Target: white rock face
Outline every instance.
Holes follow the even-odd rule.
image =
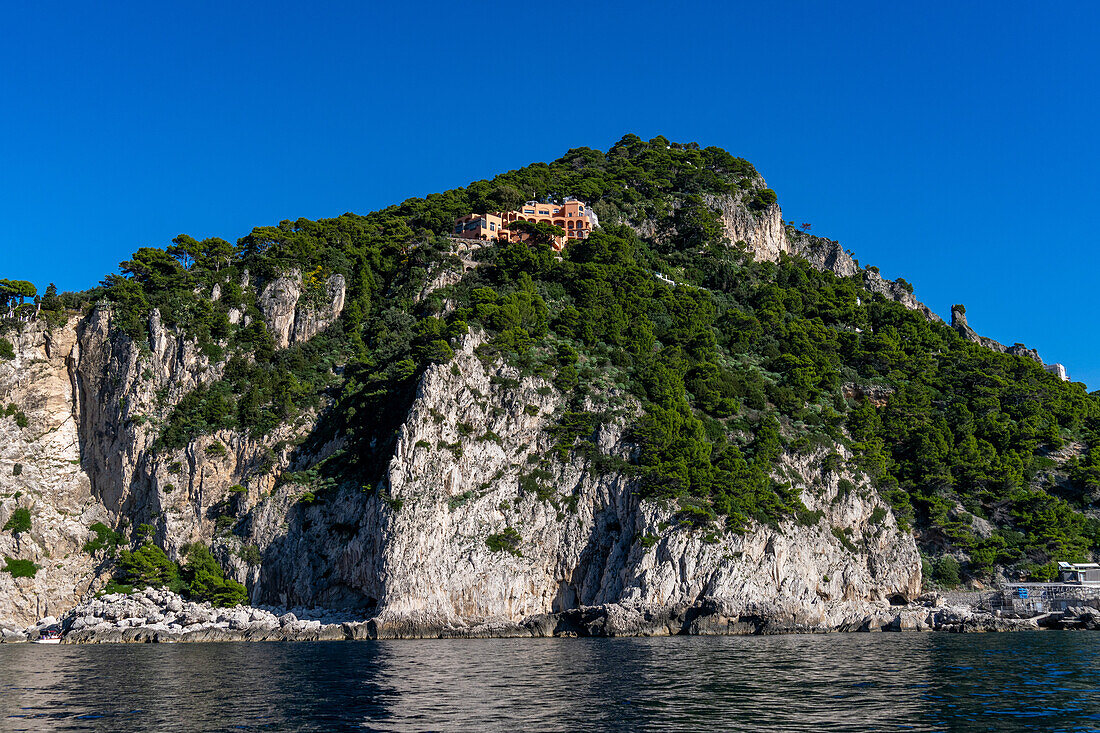
[[[519,376],[506,367],[485,368],[473,352],[478,340],[470,338],[452,365],[436,366],[426,374],[389,469],[390,492],[401,508],[388,513],[375,588],[383,619],[445,625],[481,623],[494,619],[512,620],[587,605],[615,603],[680,604],[711,596],[725,599],[747,613],[764,611],[809,623],[833,626],[865,615],[869,608],[887,605],[891,596],[915,597],[920,588],[920,560],[912,538],[898,530],[891,515],[867,487],[845,494],[837,482],[860,477],[821,473],[818,459],[787,457],[784,467],[802,477],[804,503],[823,515],[819,523],[806,528],[787,521],[774,528],[758,527],[742,535],[676,529],[672,510],[638,500],[631,482],[620,475],[594,476],[580,459],[552,465],[545,484],[556,488],[548,500],[522,489],[520,481],[552,447],[543,429],[559,407],[542,380],[524,378],[516,388],[499,387],[500,379]],[[491,550],[485,539],[511,528],[519,534],[518,554]],[[622,456],[628,451],[619,425],[605,430],[599,443]],[[438,445],[461,443],[461,454]],[[465,438],[456,427],[472,426]],[[849,550],[834,532],[844,532]],[[491,433],[502,441],[478,439]]]
[[[301,275],[296,271],[286,276],[280,277],[267,284],[259,297],[259,307],[277,348],[285,348],[293,344],[304,342],[326,328],[337,319],[343,310],[346,294],[346,285],[344,277],[338,274],[329,277],[321,291],[315,294],[307,293],[304,302]]]
[[[772,204],[761,211],[755,213],[745,206],[740,195],[719,195],[705,194],[702,199],[706,205],[720,213],[727,236],[732,244],[744,242],[748,250],[753,253],[755,259],[775,262],[779,260],[780,254],[790,252],[790,245],[785,230],[781,209],[778,204]]]
[[[135,342],[113,328],[110,306],[101,305],[87,315],[51,332],[41,320],[4,335],[15,345],[16,359],[0,362],[0,408],[12,404],[27,417],[27,428],[18,427],[15,416],[0,417],[0,527],[19,506],[31,510],[32,530],[19,535],[0,531],[0,556],[31,560],[41,567],[34,578],[16,578],[0,571],[0,619],[21,626],[48,613],[61,613],[104,582],[99,561],[81,550],[94,535],[87,528],[97,521],[113,528],[124,517],[134,526],[145,521],[158,527],[158,538],[173,558],[184,543],[213,540],[216,520],[210,508],[231,498],[229,488],[240,483],[267,456],[271,446],[307,430],[312,416],[305,416],[305,424],[282,425],[265,443],[226,430],[178,451],[152,451],[159,424],[189,391],[220,378],[224,364],[211,362],[195,345],[164,326],[155,310],[148,324],[148,342]],[[273,295],[265,301],[274,313],[293,312],[288,341],[299,342],[312,337],[340,316],[345,298],[344,278],[336,275],[306,303],[298,294],[291,303]],[[273,474],[259,477],[252,496],[236,500],[245,506],[274,483]],[[248,580],[249,567],[237,560],[234,569],[242,580]],[[286,465],[286,451],[273,456],[275,467]],[[225,452],[207,450],[217,442]]]
[[[15,347],[15,360],[0,362],[0,406],[14,405],[26,418],[26,427],[19,427],[16,416],[0,417],[0,527],[6,523],[18,507],[30,510],[31,530],[25,533],[0,532],[0,563],[4,557],[34,561],[40,568],[34,578],[16,578],[0,571],[0,619],[22,626],[49,614],[59,614],[74,604],[96,579],[95,562],[80,550],[90,534],[87,527],[96,521],[109,520],[108,514],[93,496],[88,478],[80,469],[81,448],[78,434],[68,360],[77,338],[72,324],[49,333],[41,322],[24,325],[22,332],[5,334]]]

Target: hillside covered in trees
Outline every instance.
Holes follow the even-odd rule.
[[[551,430],[557,456],[587,455],[594,471],[625,473],[643,498],[675,505],[686,528],[710,536],[741,532],[754,523],[817,521],[777,466],[781,453],[824,451],[823,475],[849,464],[867,475],[929,562],[927,574],[944,586],[1005,572],[1049,579],[1056,560],[1086,560],[1100,549],[1100,397],[1050,374],[1034,361],[985,349],[922,313],[867,290],[862,273],[842,278],[795,255],[761,262],[744,242],[729,241],[720,214],[707,204],[707,196],[726,196],[759,215],[778,201],[749,163],[722,150],[628,135],[606,152],[583,148],[470,186],[403,202],[374,213],[256,228],[236,242],[180,236],[163,248],[143,246],[97,287],[82,293],[45,292],[40,313],[53,321],[109,303],[113,328],[138,343],[149,339],[150,314],[195,343],[210,361],[224,366],[220,378],[192,389],[157,424],[157,450],[173,451],[217,430],[233,429],[261,439],[306,412],[319,414],[317,425],[296,450],[301,457],[336,440],[340,448],[302,470],[315,487],[308,502],[347,484],[383,491],[385,465],[425,368],[450,361],[461,339],[473,330],[486,336],[479,354],[548,378],[569,402]],[[490,243],[462,256],[447,235],[461,214],[513,208],[533,194],[537,199],[573,196],[592,204],[603,226],[557,255],[544,237],[521,243]],[[301,279],[304,299],[321,299],[333,274],[347,282],[347,301],[337,322],[307,342],[278,349],[257,302],[263,284],[290,272]],[[600,454],[594,439],[602,423],[628,415],[635,450],[629,460]],[[0,302],[24,314],[34,286],[0,281]],[[456,273],[443,287],[428,287],[440,271]],[[0,359],[11,358],[11,341],[0,337]]]

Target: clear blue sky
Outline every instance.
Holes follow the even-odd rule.
[[[583,146],[605,149],[627,132],[720,146],[752,161],[779,195],[786,219],[812,222],[814,233],[838,239],[862,261],[914,282],[917,296],[942,315],[962,301],[976,330],[1004,342],[1023,341],[1094,387],[1100,387],[1100,355],[1093,288],[1100,263],[1094,214],[1100,191],[1100,99],[1097,94],[1099,5],[1092,3],[932,3],[899,10],[893,3],[728,2],[543,4],[384,3],[63,3],[8,0],[0,36],[0,275],[77,290],[93,285],[140,245],[164,245],[179,232],[234,240],[255,225],[368,211],[413,196],[458,186]]]

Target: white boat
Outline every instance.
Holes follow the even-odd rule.
[[[39,638],[33,641],[33,643],[40,644],[60,644],[62,633],[60,629],[55,630],[48,630],[41,632]]]

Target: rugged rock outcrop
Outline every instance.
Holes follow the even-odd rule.
[[[330,276],[323,285],[303,283],[300,273],[293,271],[287,275],[276,278],[264,287],[259,297],[259,307],[277,348],[282,348],[308,340],[325,329],[338,318],[343,309],[346,293],[345,277],[338,274]]]
[[[778,261],[781,254],[789,253],[791,249],[781,211],[779,205],[774,203],[759,211],[754,211],[745,205],[742,194],[713,195],[708,193],[702,197],[705,204],[720,215],[727,236],[731,243],[743,242],[745,247],[757,260]]]
[[[40,568],[35,577],[27,578],[0,572],[0,620],[25,624],[46,615],[58,614],[75,604],[97,581],[96,563],[80,550],[89,534],[88,526],[97,521],[110,521],[109,512],[96,500],[88,477],[81,469],[81,443],[75,411],[74,389],[70,371],[70,355],[78,342],[74,323],[52,331],[38,320],[7,336],[14,345],[15,359],[0,362],[0,409],[12,405],[14,414],[0,415],[0,527],[20,508],[30,512],[30,531],[16,533],[0,531],[0,562],[7,557],[30,560]]]
[[[384,497],[344,491],[330,498],[325,508],[305,508],[302,535],[270,544],[257,598],[272,604],[359,604],[371,611],[377,634],[407,636],[454,634],[486,624],[518,624],[538,614],[562,613],[581,606],[679,607],[705,597],[719,598],[727,609],[798,626],[839,628],[898,597],[916,597],[920,588],[919,558],[912,538],[898,530],[891,515],[859,476],[821,471],[821,456],[786,456],[782,470],[797,481],[813,521],[755,528],[741,535],[687,529],[674,507],[639,501],[633,480],[619,472],[603,473],[584,459],[557,460],[546,428],[562,405],[551,385],[498,363],[487,366],[473,353],[480,341],[472,335],[450,364],[430,368],[424,377],[389,466]],[[618,418],[600,427],[596,441],[604,455],[623,458],[632,448],[622,437],[628,405]],[[304,564],[298,554],[311,546],[328,561]],[[265,513],[257,521],[258,532],[271,521]]]
[[[870,292],[900,303],[911,310],[918,310],[931,320],[939,322],[943,320],[929,308],[915,298],[910,287],[902,281],[885,280],[874,268],[863,270],[850,252],[835,241],[808,234],[784,223],[782,211],[778,204],[773,204],[759,211],[754,211],[745,205],[740,194],[708,195],[703,197],[707,206],[720,215],[728,240],[734,244],[741,243],[755,259],[776,262],[785,254],[802,257],[819,269],[832,272],[841,277],[852,277],[862,275],[864,287]]]
[[[1033,618],[1007,618],[967,606],[943,606],[936,600],[873,609],[867,616],[835,626],[776,616],[771,608],[745,609],[719,598],[707,597],[688,603],[665,605],[631,602],[575,607],[564,611],[532,615],[516,621],[494,619],[478,623],[428,627],[407,618],[395,622],[380,618],[363,619],[349,614],[313,609],[281,609],[273,607],[219,608],[188,602],[170,591],[149,589],[128,595],[114,594],[83,603],[58,619],[50,616],[25,629],[0,625],[0,643],[14,643],[38,640],[45,631],[61,629],[63,643],[187,643],[213,641],[332,641],[389,638],[476,638],[672,636],[677,635],[746,635],[840,631],[859,632],[999,632],[1041,629],[1100,629],[1100,611],[1086,606]]]
[[[0,521],[22,505],[32,509],[33,529],[23,534],[0,533],[0,550],[42,566],[34,578],[22,579],[0,572],[0,617],[18,627],[44,615],[59,615],[102,585],[101,560],[81,550],[95,521],[114,527],[153,523],[158,541],[173,558],[184,544],[200,540],[210,545],[233,576],[249,586],[254,603],[345,608],[370,621],[372,636],[522,634],[541,626],[527,619],[605,607],[614,619],[646,607],[656,618],[712,597],[726,612],[798,627],[843,628],[899,597],[912,597],[920,590],[920,565],[915,546],[859,475],[821,471],[820,456],[787,455],[781,470],[801,486],[811,522],[752,527],[742,534],[693,530],[685,524],[674,506],[639,501],[633,479],[612,467],[633,451],[623,432],[638,407],[622,393],[605,394],[608,417],[596,434],[603,467],[584,457],[560,458],[547,431],[563,408],[561,396],[549,383],[475,356],[478,336],[468,337],[453,362],[428,369],[402,427],[382,486],[334,486],[316,503],[301,500],[313,487],[275,478],[291,464],[290,446],[313,429],[312,414],[260,441],[227,430],[199,439],[180,451],[155,449],[158,426],[187,391],[220,377],[222,367],[152,314],[147,342],[136,342],[114,329],[107,305],[51,333],[43,326],[26,327],[17,337],[17,360],[0,365],[0,394],[26,412],[27,428],[19,428],[13,416],[0,419],[6,440],[0,456]],[[264,286],[261,311],[282,344],[306,338],[337,317],[343,304],[343,278],[330,278],[321,302],[303,303],[302,289],[286,278]],[[220,531],[224,516],[237,527],[232,534]]]
[[[306,612],[315,618],[299,618],[296,614],[280,609],[253,607],[216,608],[206,604],[189,602],[168,590],[147,589],[130,595],[114,594],[86,602],[66,613],[60,620],[47,619],[22,633],[31,641],[49,625],[60,625],[67,643],[142,642],[183,642],[243,640],[254,641],[286,641],[341,640],[348,638],[343,625],[359,621],[344,614]]]
[[[851,277],[859,274],[862,269],[851,253],[836,241],[816,236],[788,227],[786,231],[788,246],[787,252],[803,257],[819,269],[831,271],[841,277]]]
[[[1055,375],[1064,381],[1070,380],[1063,364],[1045,364],[1036,350],[1027,347],[1021,343],[1017,343],[1011,346],[1006,346],[990,338],[979,335],[968,324],[965,307],[959,304],[951,306],[951,327],[966,339],[994,351],[1030,359],[1043,366],[1045,370]]]
[[[180,451],[153,450],[160,426],[174,405],[195,387],[220,378],[224,364],[211,361],[196,344],[163,325],[159,313],[153,312],[147,325],[148,339],[137,342],[113,326],[110,306],[105,304],[56,328],[37,320],[5,335],[15,345],[15,359],[0,362],[0,408],[12,405],[11,415],[0,415],[0,527],[20,507],[30,510],[31,531],[18,534],[0,531],[0,555],[34,561],[40,568],[33,578],[18,578],[0,571],[0,619],[17,624],[66,610],[104,582],[101,557],[93,557],[81,549],[93,536],[88,527],[97,522],[113,526],[150,523],[157,527],[159,541],[174,558],[183,545],[197,540],[212,541],[218,516],[214,508],[246,508],[275,483],[274,470],[287,466],[289,449],[271,449],[311,429],[312,416],[281,427],[263,442],[227,430],[197,442]],[[309,338],[337,319],[344,305],[344,277],[335,274],[310,298],[271,295],[264,303],[273,313],[290,310],[294,315],[287,338],[293,344]],[[247,496],[231,495],[230,488],[254,476]],[[247,579],[249,568],[236,562],[237,573]],[[222,547],[223,561],[233,548]]]
[[[606,414],[593,438],[599,455],[562,457],[547,430],[566,406],[552,384],[476,354],[480,336],[469,335],[450,363],[428,368],[400,430],[382,485],[330,487],[317,500],[303,501],[315,486],[275,478],[292,463],[288,445],[311,431],[315,415],[307,415],[261,442],[227,430],[198,440],[181,451],[154,451],[155,425],[187,391],[221,374],[195,346],[151,319],[148,343],[135,343],[112,328],[107,308],[51,332],[40,324],[24,328],[16,340],[16,360],[0,364],[0,394],[25,414],[0,418],[0,522],[21,505],[32,509],[32,531],[0,534],[0,552],[39,563],[38,575],[23,580],[0,572],[0,636],[9,641],[35,637],[42,616],[59,616],[70,641],[173,641],[349,638],[770,633],[835,630],[998,630],[1034,625],[957,609],[906,605],[921,592],[920,560],[915,545],[861,475],[825,462],[823,452],[784,455],[778,472],[800,490],[807,512],[774,526],[752,525],[743,534],[692,528],[674,505],[639,500],[632,476],[618,469],[633,449],[624,432],[638,408],[627,395],[611,390],[589,408]],[[96,520],[113,526],[151,522],[172,557],[187,541],[206,541],[237,579],[246,583],[259,609],[214,610],[156,590],[129,597],[91,598],[104,580],[96,559],[81,549]],[[291,342],[331,321],[342,307],[343,283],[329,280],[326,304],[303,305],[293,288],[268,288],[264,314]],[[230,516],[235,533],[218,532],[218,517]]]
[[[775,262],[784,254],[796,255],[805,259],[818,269],[830,271],[841,277],[862,276],[863,285],[870,293],[879,295],[920,312],[931,321],[943,322],[939,316],[915,297],[911,285],[902,280],[887,280],[874,268],[862,269],[851,253],[835,241],[811,235],[784,224],[779,204],[773,204],[761,211],[754,212],[744,204],[742,195],[705,195],[704,202],[720,215],[727,236],[731,243],[742,243],[755,259]],[[1044,366],[1046,370],[1068,382],[1068,376],[1062,364],[1044,364],[1037,351],[1019,343],[1007,347],[990,338],[981,336],[968,326],[964,307],[952,306],[951,326],[965,338],[995,351],[1028,358]]]
[[[10,402],[25,413],[26,428],[13,416],[0,417],[0,522],[21,505],[31,509],[32,531],[0,534],[0,551],[42,566],[33,579],[0,573],[0,619],[21,628],[44,615],[59,616],[102,586],[103,555],[83,551],[92,522],[125,528],[149,522],[171,558],[194,540],[209,544],[231,575],[248,586],[253,603],[339,609],[368,625],[344,631],[352,637],[657,633],[738,633],[748,630],[853,629],[920,593],[920,561],[914,544],[862,476],[847,469],[825,468],[824,453],[786,454],[777,470],[801,491],[806,512],[772,526],[753,524],[740,533],[691,526],[676,505],[639,500],[635,478],[621,468],[634,450],[625,433],[639,405],[611,387],[588,407],[605,415],[595,434],[596,455],[562,454],[548,430],[566,407],[551,383],[475,354],[481,338],[469,335],[450,363],[429,367],[405,416],[380,484],[318,486],[287,469],[302,469],[343,446],[339,434],[307,456],[295,447],[316,428],[317,414],[305,414],[261,440],[224,429],[177,450],[156,446],[161,425],[186,393],[222,377],[222,362],[164,323],[157,312],[149,319],[147,340],[135,341],[114,326],[109,305],[51,331],[39,323],[24,326],[16,338],[17,358],[0,364],[0,407]],[[304,342],[334,323],[343,309],[346,285],[339,274],[322,281],[289,274],[257,285],[260,314],[279,348]],[[862,271],[836,242],[790,234],[777,204],[753,213],[735,196],[708,201],[720,211],[729,236],[768,260],[792,252],[848,277]],[[423,297],[476,263],[461,251],[449,269],[427,274]],[[921,307],[904,287],[864,273],[870,287],[912,307]],[[69,632],[90,635],[99,622],[73,622]],[[79,616],[115,622],[105,606]],[[146,628],[118,633],[144,638],[151,632]],[[198,629],[207,636],[240,629]]]

